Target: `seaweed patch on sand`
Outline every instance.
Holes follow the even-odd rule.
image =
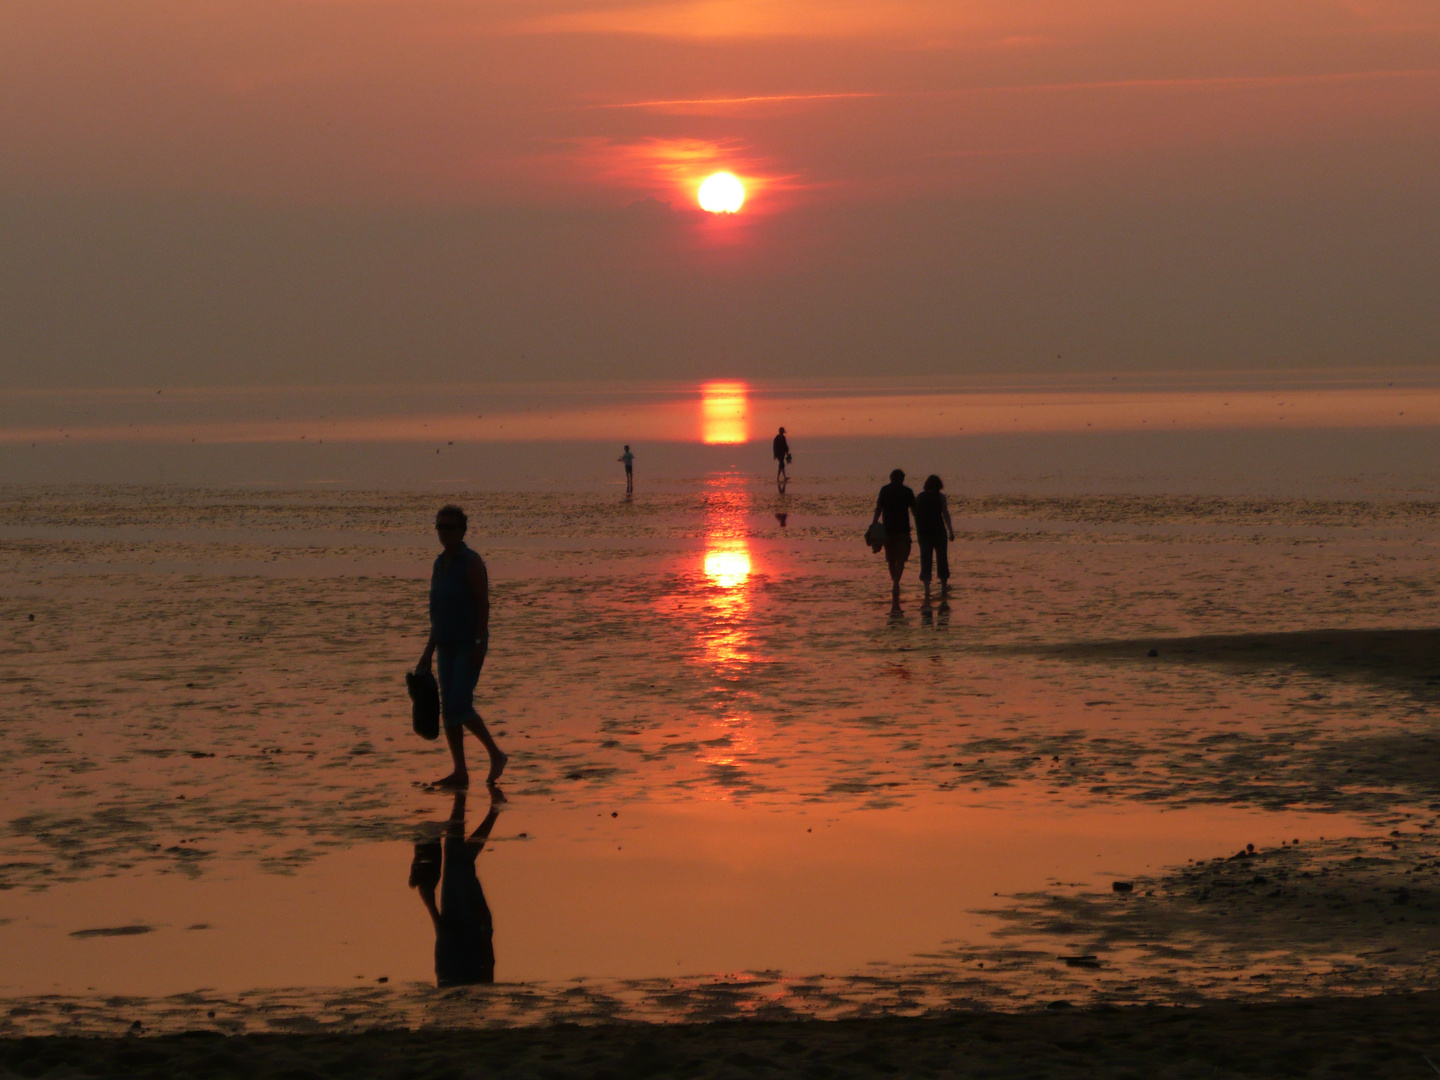
[[[1145,638],[1071,643],[1034,648],[1036,653],[1064,658],[1173,664],[1214,665],[1239,669],[1288,668],[1327,678],[1344,677],[1398,685],[1427,700],[1440,699],[1440,628],[1344,628]]]
[[[1079,1001],[1195,1001],[1217,997],[1276,997],[1427,989],[1440,977],[1440,840],[1433,820],[1397,822],[1390,834],[1257,849],[1250,845],[1232,855],[1173,868],[1160,875],[1137,877],[1105,892],[1048,891],[1010,898],[1016,902],[991,912],[1007,924],[998,937],[1013,943],[1010,952],[1025,946],[1038,974],[1049,962],[1049,982],[1057,994],[1068,984]],[[1092,958],[1086,965],[1063,965],[1065,956]]]

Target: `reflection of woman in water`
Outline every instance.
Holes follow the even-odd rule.
[[[417,889],[436,929],[435,964],[437,983],[440,987],[494,982],[493,926],[490,912],[477,875],[476,861],[499,814],[499,804],[493,801],[486,817],[472,835],[465,837],[465,792],[457,791],[443,840],[416,843],[409,884]],[[436,890],[437,882],[440,890],[437,905]]]

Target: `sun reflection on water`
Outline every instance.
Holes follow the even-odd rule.
[[[742,382],[708,382],[701,386],[701,440],[707,444],[737,444],[749,441],[748,400],[748,385]]]
[[[764,571],[763,559],[752,549],[750,537],[755,498],[745,477],[730,473],[715,473],[706,478],[703,489],[702,544],[676,605],[691,621],[693,648],[690,663],[703,672],[710,691],[706,717],[696,721],[709,727],[698,756],[713,787],[711,797],[729,799],[757,790],[750,766],[759,749],[753,709],[755,693],[750,677],[755,655],[756,588]]]
[[[701,641],[707,660],[718,669],[728,669],[748,661],[750,599],[747,592],[752,566],[750,554],[743,538],[708,539],[704,558],[704,576],[712,592],[707,598],[709,611],[705,627],[701,632]]]
[[[753,566],[747,535],[747,517],[751,509],[751,494],[738,477],[716,476],[707,481],[703,561],[706,613],[699,636],[705,658],[716,668],[730,673],[735,666],[748,662],[750,599],[749,593]]]
[[[751,572],[750,556],[743,540],[721,541],[706,551],[704,561],[704,573],[712,584],[723,589],[743,588]]]

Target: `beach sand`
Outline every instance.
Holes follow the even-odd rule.
[[[1431,502],[1140,497],[955,498],[957,590],[943,608],[906,579],[905,613],[889,617],[884,570],[857,539],[868,499],[798,482],[785,501],[744,477],[713,477],[630,501],[598,494],[540,498],[453,493],[470,507],[495,581],[496,628],[483,685],[485,714],[512,754],[508,803],[480,864],[495,915],[498,985],[442,994],[430,980],[430,928],[406,881],[410,842],[445,816],[449,802],[412,786],[444,765],[409,731],[400,677],[424,636],[425,523],[440,495],[14,488],[0,498],[0,1037],[670,1023],[655,1039],[710,1038],[695,1022],[885,1019],[931,1032],[982,1009],[1018,1014],[965,1020],[1002,1034],[1044,1024],[1118,1024],[1108,1012],[1058,1019],[1035,1011],[1054,999],[1243,1029],[1250,1014],[1220,1002],[1315,1011],[1408,1008],[1364,996],[1429,988],[1440,978],[1440,568]],[[281,884],[311,890],[308,907],[284,906]],[[372,877],[339,875],[346,856],[375,867]],[[1130,1011],[1141,1004],[1204,1006],[1179,1014]]]
[[[1435,1072],[1425,1058],[1440,1062],[1440,992],[1260,1004],[1216,1003],[1197,1008],[1144,1006],[1094,1009],[1056,1007],[1020,1014],[958,1013],[926,1019],[881,1018],[851,1021],[773,1022],[761,1020],[674,1025],[565,1026],[480,1032],[376,1030],[357,1034],[270,1034],[227,1037],[200,1031],[166,1037],[0,1039],[0,1076],[35,1078],[143,1077],[398,1078],[521,1078],[812,1077],[827,1080],[874,1077],[1123,1078],[1425,1077]]]

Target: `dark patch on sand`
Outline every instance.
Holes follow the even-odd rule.
[[[1095,956],[1105,971],[1085,984],[1087,1000],[1185,1000],[1174,995],[1184,986],[1198,998],[1226,995],[1323,993],[1342,989],[1374,992],[1429,988],[1440,975],[1440,838],[1427,821],[1391,830],[1391,834],[1252,850],[1244,846],[1229,856],[1174,868],[1159,876],[1134,878],[1132,892],[1037,893],[1014,897],[1015,905],[993,912],[1009,926],[1000,936],[1022,946],[1033,965],[1060,951]]]
[[[1028,651],[1041,655],[1087,660],[1124,660],[1150,664],[1204,664],[1248,668],[1287,667],[1326,677],[1345,677],[1404,684],[1440,696],[1440,628],[1412,629],[1328,629],[1273,633],[1225,634],[1087,642],[1033,648]]]
[[[136,936],[153,932],[154,928],[148,925],[135,924],[115,927],[83,929],[71,932],[70,937],[82,939]]]
[[[393,1030],[346,1034],[317,1032],[226,1037],[204,1030],[163,1037],[59,1038],[0,1040],[0,1072],[34,1078],[328,1076],[388,1078],[493,1077],[811,1077],[826,1080],[896,1076],[1030,1078],[1156,1077],[1231,1080],[1238,1077],[1425,1076],[1427,1058],[1440,1058],[1440,994],[1431,993],[1349,999],[1322,999],[1253,1005],[1230,1003],[1198,1008],[1050,1009],[1022,1014],[960,1013],[925,1019],[884,1018],[816,1023],[744,1021],[693,1025],[562,1026],[483,1032]]]

